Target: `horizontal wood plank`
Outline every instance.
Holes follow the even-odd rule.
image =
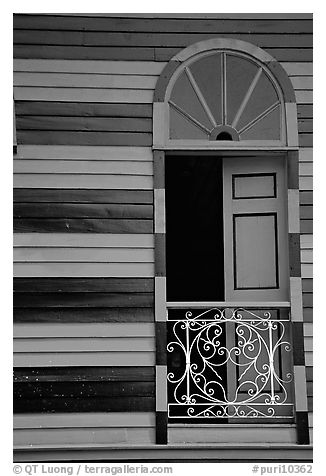
[[[44,352],[40,353],[15,353],[13,359],[13,365],[19,367],[24,366],[28,367],[47,366],[51,367],[54,366],[102,366],[153,366],[155,363],[155,352],[133,352],[93,352],[55,353],[57,352],[49,353]],[[142,412],[147,409],[141,408]],[[28,409],[28,405],[23,407]],[[101,411],[99,407],[97,411]],[[129,411],[126,407],[125,411]]]
[[[216,37],[216,33],[188,33],[180,32],[177,34],[154,32],[149,33],[141,32],[130,33],[118,32],[66,31],[61,31],[59,27],[58,30],[54,31],[14,29],[14,44],[35,45],[89,46],[105,46],[110,47],[117,46],[122,48],[127,47],[177,47],[184,48],[189,45]],[[312,35],[308,34],[296,35],[263,35],[229,33],[225,32],[222,38],[231,38],[254,43],[263,48],[270,47],[290,47],[295,48],[300,47],[307,48],[312,47]]]
[[[84,160],[80,161],[76,160],[52,160],[40,159],[36,160],[28,159],[15,159],[13,165],[14,173],[29,174],[50,173],[59,174],[79,174],[116,175],[142,175],[153,176],[153,165],[152,161],[147,162],[127,161],[105,161],[101,160],[97,161],[93,160],[89,161]]]
[[[145,323],[141,324],[134,323],[126,324],[102,324],[97,324],[16,324],[13,331],[14,337],[21,338],[37,338],[72,337],[85,337],[89,338],[94,337],[154,337],[154,325]]]
[[[98,308],[105,307],[112,308],[127,307],[129,308],[134,307],[138,308],[147,307],[153,307],[153,293],[109,293],[101,292],[83,293],[77,292],[71,293],[67,292],[53,293],[41,292],[43,293],[34,293],[14,292],[14,307],[18,308],[57,307],[71,308],[82,307],[94,307]]]
[[[92,308],[88,307],[82,308],[51,308],[46,307],[42,308],[14,308],[13,313],[13,321],[16,323],[98,323],[147,323],[154,322],[154,312],[153,308]],[[45,280],[50,278],[41,278]]]
[[[109,353],[114,352],[155,352],[155,344],[154,337],[136,338],[119,338],[115,337],[113,338],[57,338],[39,339],[35,338],[25,339],[15,339],[13,348],[15,353],[47,353],[51,352],[60,353],[68,353],[83,352],[87,353],[92,352],[105,352]]]
[[[14,263],[14,276],[19,277],[154,277],[154,265],[151,263],[55,263]]]
[[[54,145],[58,144],[67,145],[122,145],[145,146],[152,145],[152,134],[144,132],[114,132],[92,131],[67,131],[63,130],[57,131],[50,131],[46,130],[42,131],[34,130],[17,130],[17,140],[18,144],[22,143],[27,144],[43,144]]]
[[[153,179],[151,176],[121,175],[111,175],[81,174],[77,175],[59,174],[14,174],[14,188],[34,188],[39,189],[43,187],[45,188],[80,189],[107,189],[124,190],[128,189],[133,190],[153,190]]]
[[[21,202],[36,203],[41,202],[62,203],[66,202],[71,203],[88,203],[125,204],[153,204],[153,192],[145,190],[126,190],[118,189],[114,190],[86,189],[53,189],[40,188],[30,189],[19,189],[17,188],[13,190],[13,198],[14,202]]]
[[[14,262],[84,262],[120,263],[124,262],[128,263],[132,262],[147,263],[154,263],[154,249],[134,248],[130,249],[122,248],[98,249],[77,247],[77,249],[73,248],[22,248],[14,248]]]
[[[120,160],[135,161],[152,161],[153,159],[152,151],[150,147],[110,146],[80,146],[58,145],[19,145],[17,149],[17,159],[27,159],[80,160],[93,160],[116,161]]]
[[[98,88],[94,89],[90,88],[58,88],[24,87],[18,86],[14,88],[14,98],[21,101],[52,101],[83,102],[118,103],[152,104],[153,99],[153,90],[112,89]]]
[[[28,100],[24,101],[15,100],[15,109],[17,117],[22,116],[41,116],[96,117],[101,117],[110,118],[114,117],[119,118],[152,118],[152,104],[132,104],[124,103],[120,104],[114,103],[98,103],[76,102],[33,101]]]
[[[41,367],[33,369],[24,367],[14,368],[13,373],[14,382],[68,382],[91,381],[98,382],[102,381],[121,382],[127,381],[129,382],[134,381],[153,382],[155,378],[155,367],[141,367],[127,366],[123,367],[119,366],[115,367],[93,367],[89,366],[81,367],[57,367],[53,366],[52,368],[46,367]]]
[[[13,426],[15,430],[37,429],[40,428],[44,429],[67,428],[79,428],[83,429],[88,428],[119,428],[142,427],[155,427],[155,414],[151,412],[134,413],[128,412],[118,413],[120,412],[110,413],[104,413],[89,414],[85,413],[81,414],[77,413],[63,414],[58,413],[54,414],[31,415],[15,415],[13,419]],[[143,369],[148,371],[148,368]]]
[[[152,120],[149,118],[122,118],[116,117],[112,118],[108,117],[102,118],[97,117],[55,116],[31,116],[17,116],[16,126],[18,131],[24,131],[28,130],[35,131],[68,131],[91,132],[131,132],[146,133],[152,131]]]
[[[84,278],[43,278],[14,278],[13,283],[14,292],[20,293],[21,292],[28,293],[36,292],[40,293],[45,292],[55,293],[62,292],[70,292],[68,293],[79,292],[87,293],[96,292],[120,292],[131,292],[154,292],[154,280],[149,278],[94,278],[90,279]]]
[[[34,218],[14,218],[14,231],[21,232],[38,232],[47,233],[51,232],[60,233],[64,232],[73,233],[121,233],[153,233],[153,220],[148,220],[108,219],[105,218],[97,219],[86,218],[82,220],[78,219],[72,219],[68,218],[64,219],[54,218],[46,218],[42,219]]]
[[[301,235],[300,238],[300,243],[301,249],[312,249],[313,247],[313,235],[305,234],[307,235]]]
[[[80,247],[105,248],[154,248],[154,237],[150,234],[93,234],[89,235],[80,233],[72,236],[64,233],[44,235],[43,233],[14,233],[14,246],[31,247],[71,247],[76,248]]]
[[[87,446],[96,444],[103,445],[116,445],[127,446],[140,444],[147,445],[154,445],[155,441],[155,427],[143,428],[141,424],[139,428],[98,428],[95,423],[93,428],[81,428],[75,429],[71,428],[57,429],[20,429],[14,431],[14,444],[15,448],[19,447],[27,443],[33,448],[37,448],[44,445],[49,446],[61,445],[66,447],[70,445],[72,440],[75,445]],[[24,414],[17,414],[14,416],[21,416]],[[44,413],[41,415],[49,415],[49,413]],[[67,412],[65,415],[69,415]]]
[[[153,219],[153,206],[145,204],[103,204],[57,203],[31,203],[22,202],[14,204],[14,218],[87,218],[138,219]]]
[[[194,19],[186,18],[180,19],[170,18],[166,19],[156,18],[119,18],[118,22],[116,18],[90,17],[43,15],[24,15],[20,14],[14,16],[14,29],[46,30],[99,31],[111,32],[115,31],[122,32],[170,32],[178,33],[185,32],[195,32],[212,33],[217,34],[215,32],[231,34],[252,31],[252,32],[265,34],[270,33],[312,33],[312,23],[311,19],[299,19],[295,21],[289,21],[285,19],[255,19],[254,21],[246,19],[223,19],[223,21],[216,19]]]
[[[80,74],[76,73],[72,74],[62,73],[47,73],[25,72],[14,72],[14,86],[49,87],[88,88],[121,89],[155,89],[157,78],[157,76],[142,75],[121,75],[88,73]]]

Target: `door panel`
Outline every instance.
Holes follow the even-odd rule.
[[[225,158],[223,163],[224,207],[224,257],[225,279],[225,301],[284,301],[288,300],[288,253],[287,246],[285,166],[282,158],[250,158]]]

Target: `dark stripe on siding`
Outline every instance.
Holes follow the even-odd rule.
[[[50,218],[42,219],[36,219],[28,218],[26,219],[14,219],[14,232],[30,232],[49,233],[47,232],[61,233],[65,232],[70,233],[113,233],[117,234],[122,233],[153,233],[153,220],[130,220],[108,219],[54,219]]]
[[[59,131],[31,131],[21,130],[17,132],[17,144],[34,145],[95,145],[122,146],[152,146],[152,135],[149,133],[115,132],[96,132],[90,131],[86,132],[74,131],[68,132],[63,130]]]
[[[313,382],[313,367],[306,367],[306,376],[307,382]]]
[[[313,322],[313,309],[311,308],[304,308],[303,311],[303,318],[304,322]]]
[[[304,206],[301,206],[300,209],[300,218],[305,219],[313,219],[313,206],[309,206],[308,205]]]
[[[155,325],[156,350],[156,365],[166,365],[167,363],[166,352],[167,354],[167,339],[166,326],[166,322],[156,322]]]
[[[309,148],[313,146],[313,134],[309,134],[301,133],[299,135],[299,146],[302,147],[309,147]]]
[[[280,19],[200,19],[140,18],[116,18],[92,17],[64,16],[48,15],[16,14],[14,17],[14,29],[57,30],[88,31],[113,32],[113,31],[130,33],[135,32],[152,32],[156,33],[163,32],[175,32],[179,33],[184,32],[198,32],[218,34],[225,33],[229,34],[253,32],[265,34],[269,33],[273,34],[280,33],[312,33],[312,20],[308,19],[300,19],[296,20]]]
[[[290,276],[293,277],[300,277],[301,275],[300,248],[300,234],[296,233],[289,233],[289,256],[290,272]]]
[[[296,418],[297,440],[297,444],[308,445],[310,441],[309,436],[309,435],[308,412],[296,412]]]
[[[312,133],[313,131],[313,120],[309,118],[299,118],[298,123],[298,127],[299,133]]]
[[[123,47],[95,46],[91,47],[87,46],[83,46],[39,45],[16,44],[13,49],[14,51],[14,58],[31,59],[63,59],[86,60],[103,60],[138,61],[159,61],[166,62],[183,49],[182,47],[173,48],[149,47]],[[264,48],[276,61],[291,62],[312,62],[313,59],[312,48]],[[216,37],[216,33],[212,36]],[[255,43],[255,36],[253,40]]]
[[[67,367],[52,367],[48,368],[19,368],[14,370],[14,412],[19,413],[69,412],[128,411],[155,411],[155,393],[154,368],[109,367],[105,368],[93,367],[81,367],[77,368]]]
[[[303,292],[312,292],[313,290],[313,279],[307,278],[303,278],[302,281],[302,288]]]
[[[14,278],[14,322],[143,322],[154,322],[153,304],[154,298],[154,280],[149,278]]]
[[[314,307],[313,306],[313,294],[311,293],[305,293],[307,292],[303,293],[303,307],[310,308]]]
[[[53,116],[21,116],[17,117],[17,131],[23,130],[50,131],[65,131],[94,132],[102,131],[111,132],[135,132],[140,133],[152,132],[152,120],[149,118],[121,118],[117,117],[113,118],[108,117],[102,118],[97,117]]]
[[[14,293],[14,305],[16,308],[61,307],[65,308],[70,307],[76,308],[77,307],[105,307],[114,308],[125,307],[130,308],[135,307],[139,308],[144,307],[153,307],[153,293],[99,293],[95,292],[89,293],[80,293],[76,292],[72,293],[21,293]]]
[[[154,189],[158,189],[165,188],[165,159],[164,152],[162,151],[157,150],[153,152],[154,177]]]
[[[15,292],[30,293],[40,293],[44,292],[51,293],[73,292],[96,293],[102,292],[111,293],[125,293],[129,292],[144,293],[154,292],[154,278],[58,278],[46,277],[44,278],[14,278],[13,285]]]
[[[298,189],[299,187],[299,166],[298,151],[290,151],[287,155],[287,166],[288,188],[290,189]]]
[[[300,201],[300,205],[312,205],[313,203],[313,191],[300,191],[299,194]]]
[[[312,234],[313,232],[313,221],[311,220],[305,220],[301,219],[300,222],[300,233],[305,234]]]
[[[37,45],[89,46],[130,47],[184,47],[197,42],[211,39],[216,37],[216,32],[208,33],[189,33],[177,32],[177,34],[155,32],[151,33],[139,32],[126,34],[122,32],[92,32],[87,30],[82,32],[74,31],[67,31],[63,33],[60,31],[46,31],[37,29],[33,31],[22,29],[14,29],[14,44]],[[290,34],[286,35],[272,34],[274,35],[255,35],[255,22],[253,19],[253,34],[233,34],[226,31],[222,36],[226,38],[235,38],[244,41],[255,42],[258,46],[265,47],[294,47],[311,48],[313,42],[312,35],[308,34],[299,36]],[[57,30],[61,29],[58,24]]]
[[[88,396],[76,398],[66,398],[52,397],[44,398],[40,395],[32,399],[25,398],[24,393],[22,393],[20,398],[15,398],[13,408],[15,413],[53,413],[58,412],[62,413],[69,412],[134,412],[155,411],[155,397],[131,397],[123,396],[123,392],[119,397],[90,397]]]
[[[43,101],[15,101],[16,111],[16,116],[22,116],[26,115],[33,116],[47,116],[94,117],[101,117],[110,118],[114,117],[121,118],[152,118],[152,105],[148,104],[106,103],[61,102]]]
[[[145,204],[82,204],[60,203],[29,203],[24,202],[14,205],[14,218],[101,218],[124,219],[153,219],[153,206]]]
[[[307,118],[312,118],[313,116],[313,106],[309,104],[299,104],[298,103],[297,108],[298,119]]]
[[[155,233],[154,238],[155,248],[154,253],[155,251],[155,276],[166,276],[166,261],[165,257],[166,239],[166,234],[160,233]]]
[[[135,190],[111,190],[89,189],[70,189],[22,188],[16,188],[14,191],[14,202],[52,202],[61,203],[65,202],[74,203],[92,203],[117,204],[121,203],[140,204],[153,204],[153,191]]]
[[[43,308],[15,308],[13,312],[13,318],[14,322],[18,322],[25,323],[30,322],[47,323],[92,323],[115,322],[119,323],[126,322],[154,322],[154,312],[153,308],[135,308],[108,308],[104,307],[100,308],[96,307],[74,308],[53,308],[45,307]]]
[[[32,368],[20,367],[14,368],[14,382],[57,382],[100,381],[121,382],[138,381],[155,382],[155,367],[132,367],[128,366],[120,367],[109,367],[83,366],[81,367],[38,367]]]
[[[167,412],[157,411],[156,414],[156,444],[166,445],[168,436],[167,433],[168,423]]]
[[[303,324],[302,322],[301,322],[293,322],[292,325],[292,329],[293,351],[293,365],[305,365],[304,348]]]

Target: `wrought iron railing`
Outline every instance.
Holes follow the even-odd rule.
[[[236,420],[240,418],[292,418],[293,410],[290,323],[287,309],[276,309],[212,308],[210,309],[168,309],[168,410],[169,418],[216,418],[232,418]]]

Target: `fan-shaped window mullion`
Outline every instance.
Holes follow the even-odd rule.
[[[240,143],[246,141],[281,140],[282,111],[280,94],[264,66],[243,55],[226,51],[219,51],[201,57],[196,61],[188,62],[179,73],[168,100],[170,111],[175,111],[170,113],[170,139],[198,140],[202,137],[208,140],[216,140],[215,131],[221,127],[228,128],[233,131],[231,135]],[[193,128],[200,129],[200,133],[195,132]],[[279,107],[278,114],[274,111]],[[268,130],[269,126],[273,131]]]

